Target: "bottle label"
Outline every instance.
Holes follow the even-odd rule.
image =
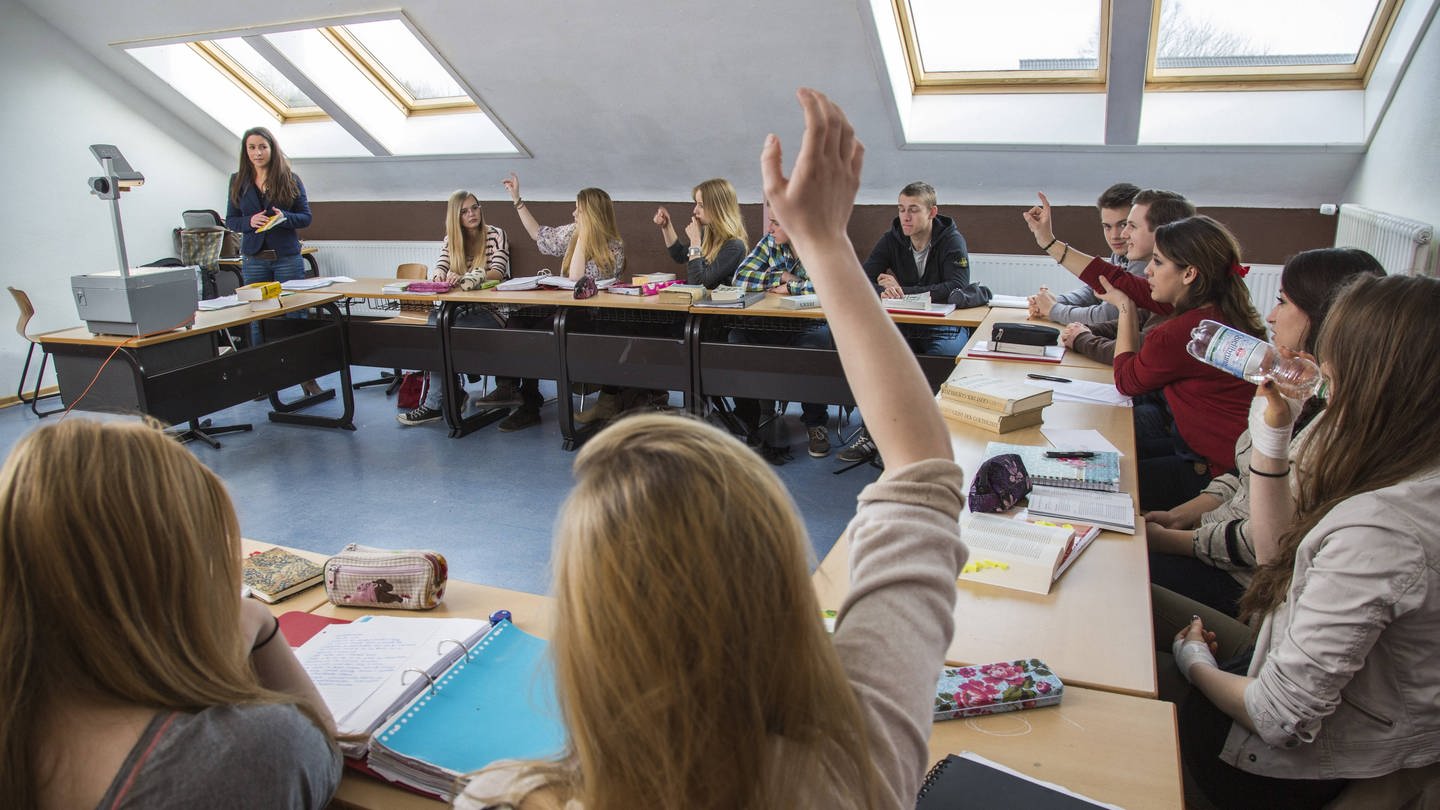
[[[1262,343],[1260,339],[1226,326],[1222,325],[1210,341],[1204,358],[1205,362],[1237,377],[1244,378],[1247,365],[1256,350]]]

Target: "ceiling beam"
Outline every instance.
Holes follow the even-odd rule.
[[[387,157],[393,155],[384,145],[322,90],[302,71],[298,68],[277,48],[261,34],[242,37],[254,49],[334,120],[340,126],[375,156]]]
[[[1105,141],[1106,145],[1134,145],[1138,143],[1153,6],[1152,0],[1111,0],[1108,78],[1106,97]]]

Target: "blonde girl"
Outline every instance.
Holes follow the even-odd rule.
[[[624,418],[590,441],[576,458],[576,484],[558,520],[555,553],[556,636],[551,646],[569,739],[568,751],[554,762],[498,763],[475,777],[456,800],[455,807],[582,808],[879,808],[911,805],[926,768],[935,676],[953,631],[954,578],[966,555],[957,533],[964,475],[950,459],[950,441],[919,367],[868,284],[844,229],[859,181],[861,148],[840,110],[818,93],[801,90],[808,130],[791,178],[781,176],[779,141],[769,138],[762,159],[766,194],[803,252],[830,319],[852,391],[875,418],[872,433],[888,461],[886,479],[863,490],[850,528],[852,584],[832,638],[825,635],[809,574],[807,533],[782,484],[764,462],[732,437],[695,419],[655,414]]]
[[[324,807],[339,783],[341,766],[327,710],[265,605],[240,597],[240,536],[235,512],[219,479],[155,426],[133,423],[102,423],[73,419],[35,429],[14,447],[0,472],[0,639],[0,792],[8,807],[200,807],[216,802],[257,807]]]
[[[686,265],[686,282],[711,288],[730,282],[747,251],[748,239],[742,220],[735,190],[730,182],[722,178],[714,178],[697,185],[692,191],[694,206],[691,219],[685,230],[688,246],[681,242],[672,224],[668,210],[663,206],[658,208],[653,220],[660,229],[670,256],[675,262]]]

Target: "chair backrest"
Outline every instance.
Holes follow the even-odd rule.
[[[183,228],[189,229],[194,228],[224,226],[224,221],[218,212],[212,209],[193,209],[182,212],[182,218]]]
[[[403,263],[398,266],[396,273],[396,278],[401,279],[412,279],[423,280],[427,277],[428,266],[422,263]]]
[[[7,287],[13,297],[19,309],[20,315],[16,328],[19,335],[26,340],[32,342],[26,331],[29,323],[35,312],[33,305],[30,300],[27,293],[14,287]]]

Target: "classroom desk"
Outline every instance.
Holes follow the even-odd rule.
[[[1090,690],[1068,684],[1062,705],[1012,714],[936,723],[930,739],[931,763],[947,754],[970,750],[1039,779],[1054,782],[1091,797],[1134,809],[1178,810],[1183,807],[1176,725],[1173,704]],[[430,612],[383,611],[384,615],[426,617],[485,617],[498,608],[510,609],[517,627],[548,639],[552,630],[553,598],[453,580],[449,581],[443,605]],[[445,805],[347,769],[332,807],[363,809],[434,810]],[[352,619],[376,611],[336,606],[324,602],[312,611],[318,615]]]
[[[301,255],[310,268],[307,277],[317,277],[319,273],[318,263],[315,257],[319,249],[311,246],[302,246]],[[233,257],[223,257],[218,261],[222,267],[239,271],[244,257],[235,256]]]
[[[63,402],[69,407],[80,401],[86,410],[142,412],[175,425],[269,394],[274,409],[268,416],[273,421],[354,430],[348,354],[344,331],[337,319],[292,319],[279,316],[308,309],[321,309],[339,317],[338,295],[323,293],[294,293],[284,296],[278,309],[254,313],[244,306],[196,313],[194,325],[154,335],[135,337],[94,334],[82,326],[36,336],[45,351],[53,356]],[[342,416],[331,418],[293,412],[336,396],[329,391],[286,404],[274,392],[338,371],[341,376]],[[266,336],[265,343],[238,351],[221,352],[221,332],[259,321]]]
[[[1045,596],[970,582],[959,582],[955,610],[957,630],[946,658],[954,662],[976,664],[1016,658],[1038,657],[1049,663],[1067,684],[1148,697],[1157,695],[1146,542],[1143,521],[1138,520],[1135,536],[1104,531]],[[947,420],[956,459],[972,479],[989,441],[1047,446],[1041,427],[1095,428],[1125,453],[1121,466],[1121,489],[1131,493],[1137,492],[1131,408],[1058,402],[1045,409],[1044,424],[1000,435]],[[848,589],[849,551],[848,537],[839,539],[813,576],[823,608],[838,609]],[[1019,380],[1038,364],[961,360],[959,369]],[[1065,372],[1077,379],[1106,382],[1103,371],[1074,368]]]

